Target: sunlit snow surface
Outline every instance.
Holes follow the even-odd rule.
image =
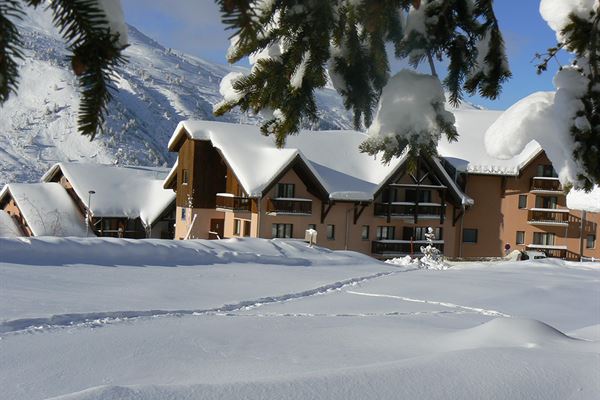
[[[396,266],[380,263],[356,253],[309,248],[301,241],[234,240],[173,242],[156,240],[80,239],[0,239],[0,398],[7,399],[271,399],[588,399],[600,398],[600,264],[553,261],[454,264],[448,270],[419,270],[414,265]]]

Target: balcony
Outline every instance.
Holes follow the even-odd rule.
[[[249,212],[251,209],[251,199],[246,197],[241,197],[228,193],[218,193],[216,196],[216,208],[225,210],[229,211],[244,212]]]
[[[568,226],[569,222],[569,209],[557,209],[537,208],[533,208],[528,210],[528,223],[532,225],[557,226]]]
[[[415,254],[422,254],[420,250],[421,246],[427,246],[428,242],[425,240],[416,240],[411,242],[410,240],[376,240],[372,242],[371,254],[385,257],[392,256],[401,256]],[[444,245],[444,240],[433,240],[433,245],[443,253]]]
[[[562,187],[558,178],[552,177],[533,177],[531,180],[530,192],[540,194],[564,194]]]
[[[392,217],[412,218],[415,214],[415,210],[419,218],[431,219],[432,218],[439,218],[444,212],[444,206],[437,203],[421,203],[417,206],[415,203],[409,202],[396,202],[392,203],[375,203],[374,208],[375,216],[384,217],[388,216],[388,208]]]
[[[267,213],[271,215],[312,215],[312,199],[294,198],[273,198],[269,200],[267,208]]]

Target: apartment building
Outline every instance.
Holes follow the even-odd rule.
[[[425,244],[424,232],[429,225],[435,229],[437,246],[448,256],[457,256],[458,217],[472,201],[449,175],[443,166],[444,161],[434,158],[421,160],[415,170],[410,170],[404,158],[396,158],[388,165],[383,165],[380,160],[359,152],[358,146],[366,137],[362,133],[345,131],[307,132],[291,137],[285,149],[277,149],[270,138],[260,134],[258,127],[205,121],[183,121],[177,128],[169,144],[169,149],[179,153],[178,161],[165,181],[165,188],[176,190],[176,239],[229,237],[304,238],[307,229],[317,230],[318,244],[333,249],[350,249],[381,258],[420,252],[420,246]]]
[[[598,214],[588,213],[585,223],[581,225],[581,212],[566,209],[566,198],[543,151],[533,143],[526,153],[500,168],[482,168],[476,161],[455,155],[420,159],[416,168],[409,168],[405,158],[397,158],[384,166],[379,159],[358,152],[358,144],[366,138],[363,133],[348,131],[306,132],[290,137],[284,150],[275,148],[271,138],[261,135],[258,127],[207,121],[183,121],[177,127],[169,143],[169,150],[178,153],[178,161],[165,180],[165,187],[176,191],[175,239],[250,237],[303,239],[307,229],[316,229],[319,245],[333,249],[348,249],[383,258],[419,253],[424,241],[424,230],[430,226],[436,231],[436,244],[447,257],[503,256],[507,243],[511,249],[541,249],[550,255],[565,258],[578,258],[583,243],[583,255],[598,257],[595,237],[598,221]],[[440,154],[456,152],[452,145],[441,145]]]
[[[531,250],[541,251],[552,257],[576,260],[581,256],[600,258],[600,247],[596,243],[600,214],[567,208],[567,199],[575,193],[566,194],[549,159],[536,141],[529,142],[519,155],[502,161],[489,156],[484,145],[484,132],[495,120],[501,112],[475,109],[455,111],[461,140],[452,143],[442,140],[437,150],[465,176],[465,192],[475,201],[461,220],[460,257],[503,256],[506,249]],[[600,204],[585,204],[592,209],[600,209]]]

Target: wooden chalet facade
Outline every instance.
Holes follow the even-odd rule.
[[[462,212],[464,196],[439,162],[433,159],[423,159],[412,174],[402,162],[389,167],[389,176],[369,198],[352,198],[352,192],[345,198],[333,198],[305,159],[299,154],[269,179],[259,193],[248,193],[240,182],[239,173],[219,148],[213,146],[212,140],[196,140],[183,128],[170,144],[170,150],[178,152],[178,162],[165,182],[165,188],[176,190],[176,239],[248,237],[304,239],[307,228],[318,231],[318,244],[333,249],[350,249],[381,258],[420,253],[420,247],[426,244],[424,234],[427,227],[433,227],[436,233],[436,244],[447,256],[456,256],[458,251],[455,239],[458,235],[457,216]]]

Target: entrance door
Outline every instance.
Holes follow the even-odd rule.
[[[224,219],[211,219],[210,222],[210,228],[209,239],[216,239],[223,238],[224,234]]]

